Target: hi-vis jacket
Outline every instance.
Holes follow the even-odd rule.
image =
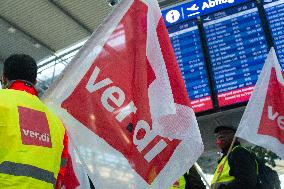
[[[217,189],[221,184],[223,189],[231,189],[235,188],[240,189],[259,189],[257,184],[258,166],[254,155],[246,149],[240,146],[238,142],[236,142],[235,146],[229,156],[227,161],[223,167],[224,162],[226,156],[223,156],[216,169],[214,175],[213,179],[211,183],[211,189],[213,189],[217,184]],[[222,168],[223,170],[217,182],[218,173],[221,172]]]
[[[169,188],[172,189],[185,189],[186,183],[185,177],[183,176],[181,176],[178,181],[177,181]]]
[[[230,168],[227,158],[227,156],[224,156],[218,165],[216,170],[215,170],[213,179],[211,183],[211,189],[213,189],[217,188],[222,184],[227,184],[235,180],[235,178],[234,176],[230,176],[229,171],[230,173]],[[218,175],[220,174],[220,173],[221,171],[221,174],[218,180],[217,182]],[[224,161],[226,160],[226,162]],[[224,163],[225,162],[225,165]],[[218,186],[215,186],[216,185]]]
[[[37,96],[28,93],[24,91],[9,89],[0,90],[0,174],[0,188],[11,189],[49,189],[54,188],[60,167],[61,160],[61,156],[63,148],[64,128],[60,120],[41,102]]]

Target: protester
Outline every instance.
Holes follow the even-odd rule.
[[[215,130],[216,135],[217,133],[216,142],[217,146],[222,150],[223,156],[218,162],[219,163],[215,171],[213,179],[211,185],[211,189],[260,189],[257,185],[257,164],[255,158],[249,151],[242,147],[241,146],[237,139],[234,144],[231,152],[228,157],[228,159],[224,165],[224,163],[230,146],[233,140],[236,131],[234,127],[227,125],[222,126],[218,126]],[[219,173],[220,177],[218,178]]]
[[[170,189],[206,189],[206,188],[202,181],[200,176],[194,166],[191,169],[182,176],[180,178],[178,181],[176,181]]]
[[[3,74],[1,78],[2,88],[0,91],[0,180],[0,188],[15,188],[28,189],[32,188],[41,189],[55,188],[58,174],[63,177],[64,171],[63,167],[59,173],[60,165],[66,165],[66,158],[61,163],[61,156],[64,149],[63,158],[68,154],[67,145],[64,148],[63,140],[67,143],[67,135],[65,135],[65,130],[62,123],[57,116],[52,113],[39,99],[35,88],[37,73],[37,65],[34,59],[28,55],[20,54],[9,56],[4,62]],[[59,189],[61,181],[56,185]]]

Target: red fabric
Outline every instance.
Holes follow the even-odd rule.
[[[14,81],[9,88],[10,89],[18,90],[23,91],[25,91],[33,95],[39,96],[38,95],[38,93],[34,86],[26,82],[17,80],[18,81]]]
[[[270,79],[267,91],[267,93],[261,118],[258,131],[258,134],[263,135],[274,137],[276,139],[282,144],[284,144],[284,111],[283,107],[284,97],[284,88],[280,81],[278,80],[275,68],[272,68],[271,73]]]
[[[164,37],[168,35],[166,27],[162,18],[160,18],[156,31],[158,36],[158,38],[163,56],[167,69],[172,90],[175,103],[187,106],[190,106],[190,102],[184,83],[184,81],[180,72],[176,58],[176,57],[172,48],[170,40],[168,37]]]
[[[61,167],[57,178],[56,189],[59,189],[64,185],[66,189],[74,189],[78,186],[80,185],[80,184],[74,172],[72,162],[71,157],[69,153],[68,146],[68,136],[66,132],[65,133],[63,143],[64,147],[61,158],[67,160],[67,162],[66,167]]]
[[[141,120],[146,121],[148,130],[148,135],[152,129],[152,121],[150,111],[148,92],[148,87],[156,77],[154,72],[150,65],[146,55],[147,37],[147,22],[148,6],[141,1],[134,1],[133,3],[108,40],[88,71],[83,77],[72,93],[60,106],[67,110],[69,114],[93,132],[126,157],[132,167],[147,183],[151,184],[169,161],[176,148],[179,144],[178,140],[169,140],[158,135],[149,141],[142,151],[139,151],[133,141],[134,131],[130,132],[127,129],[128,124],[135,125]],[[107,89],[114,86],[120,89],[125,96],[123,103],[110,114],[110,111],[106,109],[100,101],[98,101]],[[113,83],[91,93],[86,87],[94,72],[98,72],[98,76],[94,82],[99,82],[109,78]],[[120,111],[120,107],[126,107],[131,102],[137,106],[137,112],[130,114],[119,122],[116,117]],[[149,162],[144,157],[160,142],[165,142],[167,146]],[[112,37],[116,39],[118,35],[121,35],[121,29],[122,25],[124,30],[125,44],[114,46]],[[142,128],[136,138],[143,138],[143,129],[145,136],[146,130]],[[95,120],[91,119],[95,115]],[[164,34],[168,37],[168,33]],[[112,65],[115,65],[112,70]]]
[[[64,178],[64,182],[63,185],[64,185],[66,189],[74,189],[80,185],[80,184],[75,174],[73,169],[73,165],[71,159],[71,157],[68,153],[68,159],[71,161],[68,161],[67,166],[65,172]]]
[[[68,161],[70,156],[68,152],[68,136],[66,132],[65,133],[63,142],[64,148],[65,149],[63,149],[61,158],[64,159],[66,159]],[[61,167],[58,175],[58,179],[61,178],[59,179],[63,179],[65,174],[66,168],[67,167]]]

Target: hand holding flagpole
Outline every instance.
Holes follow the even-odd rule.
[[[223,171],[223,169],[228,160],[228,156],[229,156],[232,150],[237,137],[236,138],[236,134],[233,139],[229,149],[226,156],[224,157],[225,159],[224,163],[222,164],[222,168],[220,172],[218,172],[218,174],[217,178],[216,183],[218,183],[218,179],[219,181],[221,175]],[[217,185],[214,185],[214,189],[217,189]]]

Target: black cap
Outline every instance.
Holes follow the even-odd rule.
[[[217,127],[216,127],[214,131],[214,133],[218,133],[219,131],[226,130],[230,130],[234,132],[236,132],[236,128],[234,126],[230,125],[222,125]]]

